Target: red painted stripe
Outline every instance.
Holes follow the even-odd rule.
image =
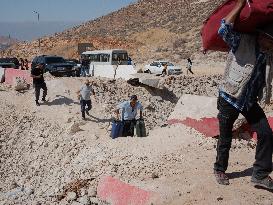
[[[98,193],[99,198],[113,205],[149,205],[151,204],[151,200],[155,198],[156,194],[152,192],[146,191],[131,185],[125,183],[121,181],[110,176],[107,176],[102,178],[99,182],[97,190],[97,195]]]
[[[168,120],[168,124],[172,125],[175,124],[182,124],[187,126],[193,128],[199,132],[203,134],[207,137],[214,137],[219,135],[219,123],[217,118],[202,118],[198,120],[190,118],[186,118],[185,120],[174,119]],[[257,136],[256,132],[253,132],[248,124],[243,124],[238,130],[241,132],[245,132],[249,133],[251,139],[252,138],[255,140],[257,140]],[[273,117],[268,117],[268,122],[271,128],[272,130],[273,128]]]
[[[28,84],[32,84],[33,81],[31,77],[30,76],[30,71],[28,70],[23,70],[10,68],[6,68],[8,69],[5,69],[5,84],[12,85],[13,85],[16,77],[24,78]]]
[[[187,118],[183,120],[174,119],[168,120],[168,124],[172,125],[173,124],[182,124],[187,126],[193,128],[199,132],[203,134],[207,137],[214,137],[218,135],[219,135],[219,124],[218,119],[214,117],[215,118],[202,118],[199,120],[194,119],[190,118]]]

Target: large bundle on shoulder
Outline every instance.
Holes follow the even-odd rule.
[[[258,27],[264,25],[273,21],[273,0],[248,0],[247,3],[241,12],[239,17],[236,21],[234,27],[235,30],[240,32],[249,33],[255,32]],[[218,51],[228,51],[229,49],[227,45],[218,34],[218,30],[220,25],[221,19],[227,16],[234,7],[237,1],[238,0],[227,0],[210,15],[206,20],[201,31],[203,46],[203,51],[205,52],[209,50]]]

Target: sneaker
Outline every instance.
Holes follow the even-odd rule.
[[[40,106],[40,103],[38,101],[34,101],[36,102],[36,106]]]
[[[214,175],[216,179],[217,183],[221,184],[222,185],[229,185],[229,180],[228,176],[224,173],[226,172],[218,171],[214,170]]]
[[[269,176],[263,179],[258,179],[252,176],[251,181],[254,185],[255,186],[262,187],[268,189],[273,190],[273,181],[271,177]]]
[[[46,102],[46,99],[44,98],[41,99],[43,100],[41,101]]]

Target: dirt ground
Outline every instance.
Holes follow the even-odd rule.
[[[1,107],[0,120],[0,204],[71,204],[67,199],[65,188],[68,184],[76,180],[85,180],[94,179],[85,186],[86,190],[95,189],[100,176],[110,175],[141,188],[158,193],[161,197],[162,204],[176,205],[185,204],[273,204],[273,194],[266,190],[254,188],[250,182],[252,167],[254,160],[255,148],[246,141],[234,139],[231,150],[229,167],[227,172],[230,178],[230,186],[224,186],[216,184],[213,174],[213,165],[215,158],[216,139],[206,137],[192,129],[182,125],[168,126],[156,126],[149,130],[149,136],[145,138],[120,138],[113,140],[109,137],[109,129],[111,118],[105,118],[104,113],[107,105],[98,97],[93,99],[93,108],[86,122],[80,119],[80,106],[75,94],[81,83],[80,79],[68,78],[48,79],[47,83],[49,90],[48,101],[37,108],[34,102],[34,89],[21,93],[8,88],[1,86],[0,93],[0,103]],[[15,191],[24,187],[24,191]],[[63,199],[57,196],[64,195]],[[104,204],[102,201],[97,204]]]

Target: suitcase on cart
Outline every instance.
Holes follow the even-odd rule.
[[[112,122],[112,127],[110,137],[113,139],[117,138],[122,136],[123,130],[124,125],[122,121],[118,121],[116,120]]]
[[[137,119],[136,126],[136,133],[137,137],[145,137],[147,136],[146,131],[145,123],[143,119],[139,119],[138,121]]]

